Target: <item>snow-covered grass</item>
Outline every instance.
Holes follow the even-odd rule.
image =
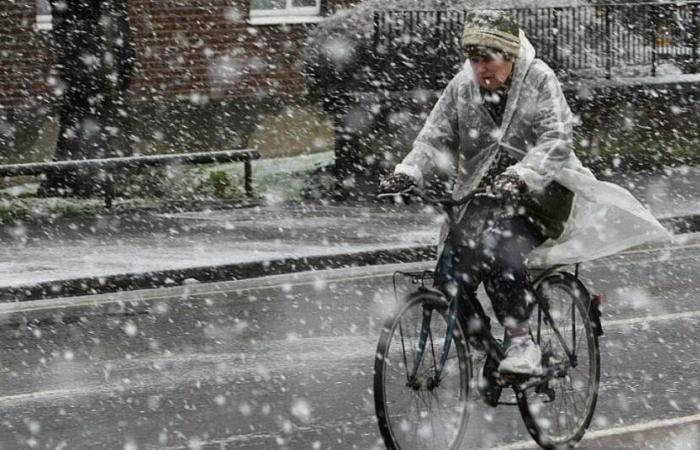
[[[204,205],[218,205],[222,207],[255,203],[267,204],[302,200],[310,186],[318,186],[319,172],[333,164],[334,156],[332,151],[312,153],[289,157],[263,159],[252,162],[253,198],[246,198],[244,191],[244,166],[238,163],[197,166],[184,166],[164,168],[130,176],[125,187],[116,187],[123,195],[114,200],[113,211],[117,212],[135,209],[161,209],[176,208],[180,210],[196,209]],[[0,190],[0,223],[16,220],[39,219],[51,219],[62,216],[109,213],[102,198],[38,198],[35,194],[39,184],[33,181]]]
[[[282,173],[303,173],[315,170],[319,167],[332,164],[334,159],[333,151],[326,151],[319,153],[311,153],[290,157],[262,159],[253,162],[253,172],[254,180],[259,176],[263,178],[272,175]],[[231,164],[219,165],[215,170],[224,170],[243,175],[243,168],[241,164],[233,163]]]
[[[310,180],[314,173],[320,169],[332,165],[334,160],[334,152],[328,151],[319,153],[310,153],[297,156],[265,159],[257,160],[252,163],[252,172],[253,190],[256,196],[263,199],[265,203],[276,203],[301,200],[307,187],[317,184],[318,180]],[[224,173],[234,191],[240,195],[244,181],[243,164],[232,163],[213,167],[201,167],[197,173],[201,180],[211,179],[212,174],[220,174]]]

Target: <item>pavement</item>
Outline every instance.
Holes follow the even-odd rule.
[[[64,217],[44,222],[7,225],[0,231],[0,301],[15,301],[168,286],[195,283],[259,277],[274,274],[341,267],[427,260],[433,258],[442,216],[432,207],[418,204],[398,206],[375,203],[338,203],[316,202],[307,204],[277,204],[244,208],[165,213],[142,211],[90,217]],[[629,189],[675,234],[700,231],[700,168],[685,167],[661,173],[614,175],[611,180]]]

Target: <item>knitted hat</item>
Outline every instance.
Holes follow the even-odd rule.
[[[475,10],[467,13],[465,20],[465,24],[462,39],[462,45],[463,49],[478,47],[486,47],[517,57],[519,53],[520,49],[519,27],[512,15],[509,12],[501,10]]]

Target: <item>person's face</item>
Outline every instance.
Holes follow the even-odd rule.
[[[481,87],[490,91],[495,91],[506,81],[512,72],[513,64],[512,58],[508,58],[499,53],[486,52],[488,53],[475,54],[469,56],[469,61]]]

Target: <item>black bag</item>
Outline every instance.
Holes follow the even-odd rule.
[[[560,236],[571,211],[574,196],[573,192],[556,182],[552,182],[541,192],[526,192],[518,195],[478,196],[468,203],[456,223],[451,228],[447,238],[449,243],[453,245],[468,246],[471,241],[476,241],[481,233],[490,225],[503,218],[522,216],[528,217],[545,237],[555,239]]]

